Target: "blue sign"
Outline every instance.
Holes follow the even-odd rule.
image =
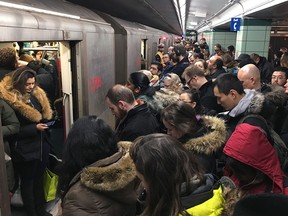
[[[240,29],[241,22],[241,18],[231,18],[230,27],[230,31],[239,31]]]

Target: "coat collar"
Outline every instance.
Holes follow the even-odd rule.
[[[6,102],[16,111],[29,120],[33,122],[39,122],[43,119],[47,119],[47,120],[52,118],[52,112],[49,101],[46,95],[46,94],[40,87],[36,86],[33,91],[33,96],[38,100],[42,107],[41,113],[36,109],[28,104],[29,100],[27,96],[23,95],[19,92],[13,89],[12,85],[12,81],[10,76],[7,76],[3,78],[3,79],[0,83],[0,98],[4,100]]]
[[[124,188],[129,184],[136,179],[136,170],[132,160],[129,154],[129,148],[132,142],[119,142],[118,145],[119,151],[110,157],[96,162],[83,170],[81,174],[81,183],[87,187],[94,190],[101,191],[115,191]]]
[[[225,145],[226,137],[227,134],[225,124],[223,120],[219,118],[210,116],[202,116],[203,121],[205,126],[211,128],[211,132],[207,133],[200,137],[194,138],[192,138],[185,143],[184,146],[186,149],[200,153],[208,154],[210,155],[216,152]]]

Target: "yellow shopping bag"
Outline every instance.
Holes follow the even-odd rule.
[[[58,176],[52,172],[47,168],[46,169],[44,173],[44,190],[45,200],[48,202],[52,200],[56,199],[56,194],[58,182]]]

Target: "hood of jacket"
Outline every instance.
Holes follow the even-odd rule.
[[[163,108],[164,108],[173,103],[178,101],[179,99],[179,94],[174,91],[168,89],[162,88],[160,90],[155,92],[154,98],[156,98],[156,100],[160,101],[160,104],[161,102]]]
[[[200,153],[204,153],[205,154],[210,155],[216,152],[224,146],[226,139],[227,132],[226,129],[224,120],[221,119],[216,117],[208,116],[202,116],[203,122],[206,127],[210,128],[209,132],[208,133],[196,138],[192,138],[185,143],[184,146],[186,149]]]
[[[119,151],[113,155],[107,158],[100,160],[86,168],[82,171],[81,176],[81,183],[90,189],[99,191],[104,192],[114,192],[122,189],[128,186],[132,182],[136,179],[136,170],[133,162],[129,154],[129,148],[132,142],[122,142],[124,141],[118,143]]]
[[[253,96],[249,105],[247,109],[247,113],[255,114],[259,114],[263,116],[264,118],[269,119],[274,112],[276,111],[277,107],[284,107],[287,100],[288,96],[285,92],[283,87],[276,85],[267,85],[267,88],[270,90],[265,93],[256,92],[254,96]]]
[[[238,125],[226,144],[223,151],[228,156],[235,159],[256,169],[259,170],[270,178],[274,182],[272,190],[277,187],[283,192],[283,175],[278,157],[273,147],[269,142],[266,136],[262,130],[255,126],[245,123]]]
[[[10,105],[13,109],[19,113],[24,117],[33,122],[39,122],[43,119],[47,119],[48,120],[52,118],[52,110],[50,106],[50,104],[45,92],[40,87],[36,86],[31,94],[33,94],[42,106],[42,113],[41,113],[36,109],[28,104],[30,100],[28,96],[29,95],[23,95],[18,91],[14,89],[13,89],[11,77],[6,75],[0,83],[0,98],[2,99]]]

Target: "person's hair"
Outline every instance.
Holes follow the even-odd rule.
[[[0,67],[4,67],[8,69],[15,70],[16,68],[17,61],[17,57],[16,50],[11,47],[0,48]]]
[[[184,90],[182,93],[183,95],[183,93],[187,94],[187,97],[188,95],[190,101],[193,102],[197,103],[196,104],[195,108],[194,108],[196,113],[200,113],[201,109],[201,103],[200,98],[199,91],[195,89],[186,89],[188,90]]]
[[[227,50],[232,53],[235,51],[235,47],[232,45],[231,45],[227,47]]]
[[[279,67],[281,66],[274,68],[273,72],[278,71],[283,72],[285,75],[285,79],[287,79],[288,77],[288,68],[286,67]]]
[[[258,181],[265,182],[267,185],[272,184],[272,180],[266,175],[262,172],[255,168],[249,165],[235,159],[229,156],[227,156],[226,163],[227,168],[231,170],[229,171],[232,171],[236,178],[240,178],[238,177],[243,176],[250,177],[246,180],[250,179],[254,179],[253,180],[252,182],[239,182],[240,185],[242,190],[246,190],[250,187],[248,186],[252,186],[253,181],[257,179]]]
[[[250,56],[250,57],[254,62],[259,58],[261,57],[257,54],[256,53],[252,53]]]
[[[149,85],[150,83],[150,81],[147,75],[141,72],[134,72],[129,75],[128,81],[134,85],[135,87],[140,89],[140,91],[138,95],[146,95],[150,97],[152,97],[155,93],[155,89]]]
[[[11,73],[11,77],[13,89],[14,89],[18,90],[21,94],[25,94],[26,92],[26,83],[29,78],[35,78],[35,87],[36,85],[36,72],[28,67],[26,65],[25,67],[21,67],[17,69]]]
[[[228,65],[232,62],[233,62],[233,59],[231,55],[229,55],[231,54],[226,52],[223,56],[222,54],[223,65],[227,66]]]
[[[178,130],[182,132],[183,132],[184,135],[189,134],[194,134],[201,126],[201,121],[197,119],[195,111],[190,105],[186,103],[181,101],[177,101],[177,102],[171,104],[162,110],[161,115],[162,122],[164,120],[170,125],[174,127]]]
[[[23,53],[25,54],[22,54],[19,58],[19,60],[26,61],[27,62],[34,61],[34,58],[30,55]]]
[[[163,68],[162,64],[158,61],[153,61],[152,63],[151,61],[151,66],[152,64],[157,66],[158,67],[158,71],[162,72]]]
[[[178,58],[175,56],[174,55],[173,53],[169,55],[170,59],[170,62],[172,59],[172,62],[177,63],[178,62]]]
[[[179,55],[185,56],[186,54],[186,50],[184,46],[180,44],[178,44],[174,46],[173,50],[176,55],[177,56],[181,56]]]
[[[182,92],[183,85],[182,85],[180,77],[176,74],[174,73],[171,73],[167,74],[164,78],[164,80],[170,80],[171,84],[171,86],[169,86],[169,89],[179,94]]]
[[[281,57],[280,62],[281,67],[287,67],[288,69],[288,53],[286,52],[285,51]]]
[[[221,69],[223,66],[223,60],[221,58],[217,58],[214,63],[216,66],[217,70]]]
[[[219,48],[220,51],[222,48],[222,46],[221,45],[217,43],[218,44],[213,45],[218,48]]]
[[[122,85],[118,84],[115,85],[109,89],[106,95],[106,96],[110,101],[112,104],[117,105],[117,103],[121,100],[126,102],[129,104],[133,104],[135,100],[135,98],[133,92],[128,88]]]
[[[224,74],[219,75],[214,82],[214,86],[218,86],[217,87],[220,93],[222,93],[226,95],[228,95],[231,89],[234,89],[239,94],[245,94],[242,83],[241,82],[237,77],[236,75],[228,73],[224,73]]]
[[[195,65],[191,65],[187,67],[184,71],[182,75],[182,79],[183,78],[186,76],[190,78],[195,77],[193,76],[205,77],[205,73],[204,70],[203,70],[197,66]]]
[[[181,199],[180,197],[183,192],[189,193],[193,190],[190,183],[192,178],[196,176],[203,182],[203,174],[200,170],[198,165],[194,158],[183,146],[181,143],[171,136],[164,134],[151,134],[136,139],[131,146],[129,152],[137,171],[142,175],[147,186],[146,190],[147,194],[146,207],[142,215],[156,216],[163,215],[175,216],[180,214],[185,215],[189,215],[185,210],[181,203]],[[186,183],[186,191],[180,188]]]
[[[73,177],[85,167],[97,161],[108,157],[114,154],[118,151],[117,144],[117,139],[115,134],[108,124],[107,124],[101,119],[96,116],[85,116],[76,120],[70,130],[64,145],[65,147],[62,160],[63,161],[62,165],[59,169],[59,181],[57,190],[59,195],[63,197],[69,188],[69,184]]]
[[[204,68],[204,73],[207,69],[208,71],[208,65],[207,61],[206,61],[203,59],[198,59],[194,64],[197,62],[201,62],[202,63]]]

